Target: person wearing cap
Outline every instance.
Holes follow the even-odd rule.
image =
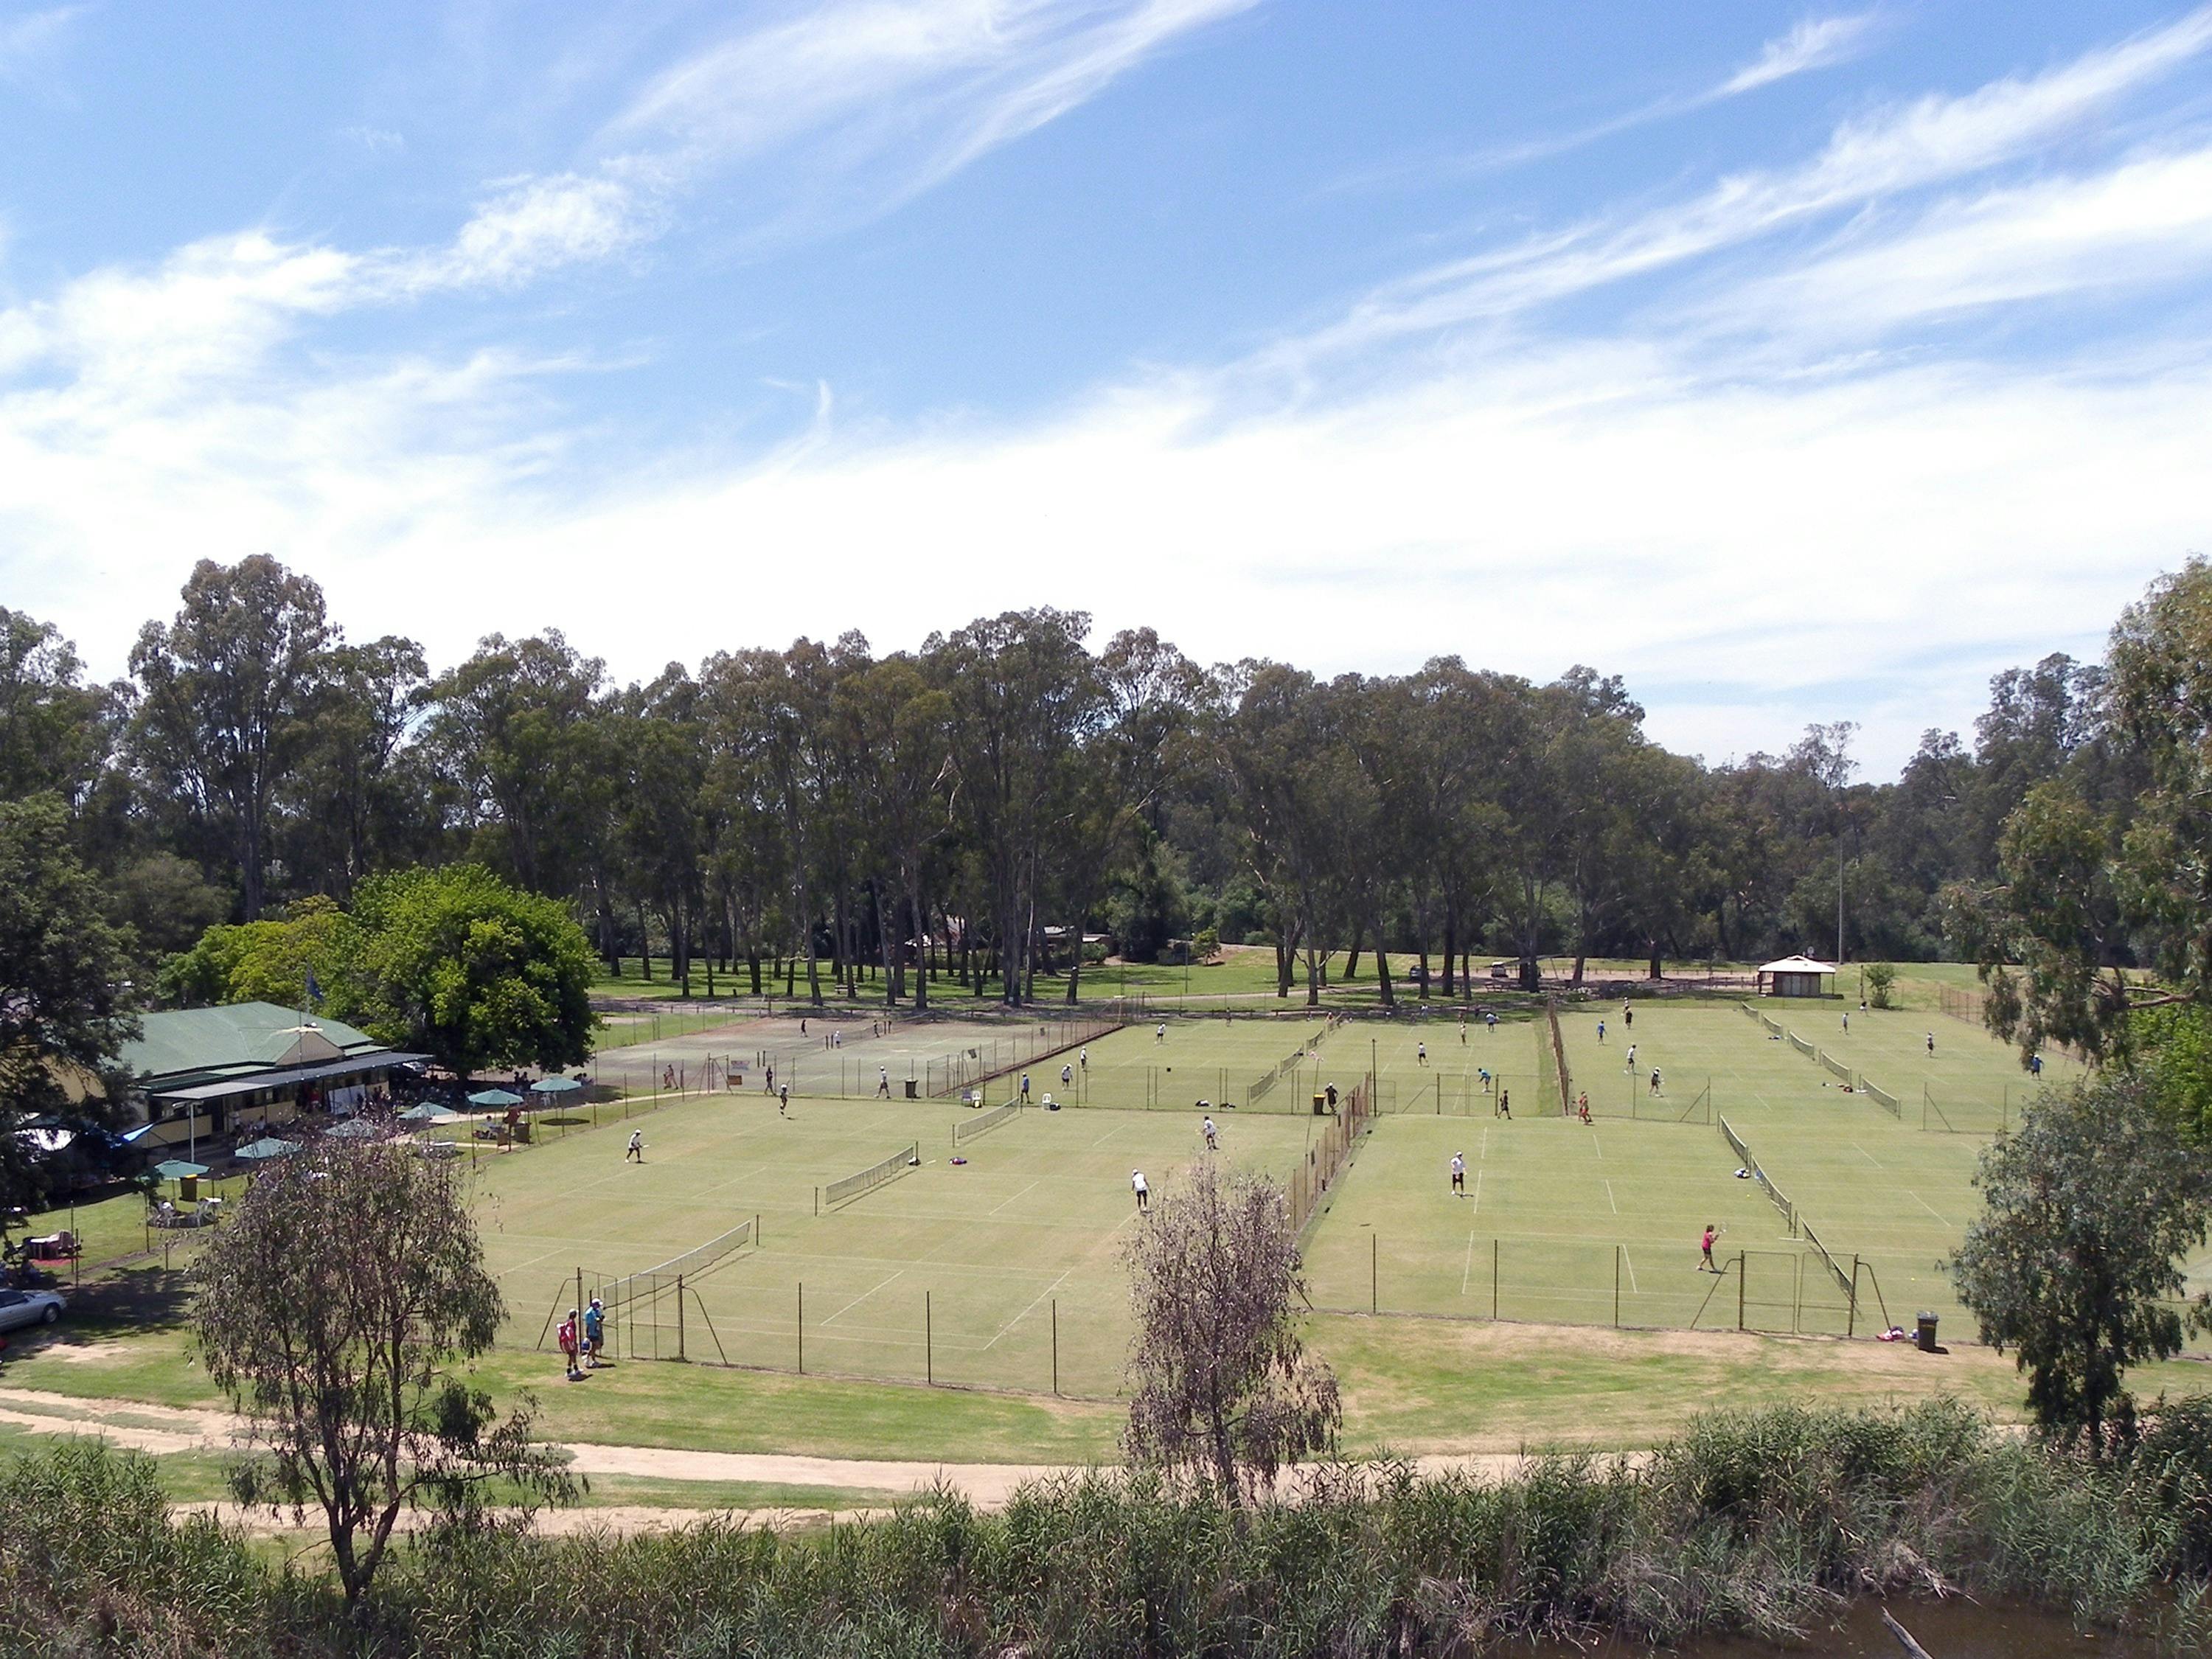
[[[603,1346],[605,1312],[601,1299],[595,1297],[591,1301],[582,1317],[582,1352],[588,1369],[598,1369]]]

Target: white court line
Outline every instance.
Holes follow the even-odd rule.
[[[1593,1126],[1590,1134],[1590,1142],[1600,1161],[1602,1159],[1601,1147],[1598,1142],[1596,1132]]]
[[[1885,1167],[1870,1153],[1855,1141],[1848,1143],[1856,1151],[1864,1157],[1878,1169]]]
[[[1034,1181],[993,1208],[989,1212],[994,1215],[1038,1184],[1041,1184],[1042,1176],[1037,1181]]]
[[[1926,1202],[1914,1191],[1911,1194],[1921,1206],[1941,1223],[1947,1226],[1950,1224],[1946,1218]]]
[[[885,1288],[908,1270],[902,1267],[876,1285],[851,1301],[823,1320],[817,1322],[819,1325],[827,1325]]]
[[[1462,1283],[1461,1292],[1463,1297],[1467,1293],[1468,1282],[1471,1275],[1472,1253],[1475,1235],[1471,1230],[1468,1243],[1465,1265],[1463,1268]]]
[[[1018,1313],[1003,1325],[998,1332],[981,1346],[981,1351],[987,1351],[1024,1318],[1038,1305],[1048,1298],[1075,1269],[1072,1266],[1053,1281]]]
[[[1628,1271],[1632,1293],[1640,1294],[1637,1283],[1632,1261],[1632,1255],[1624,1243],[1621,1247],[1623,1261]]]
[[[551,1249],[514,1266],[501,1270],[494,1275],[495,1279],[503,1278],[510,1274],[522,1271],[571,1247],[567,1245],[557,1245]]]
[[[1620,1214],[1619,1207],[1608,1179],[1605,1180],[1603,1183],[1608,1197],[1608,1201],[1613,1213]]]
[[[1485,1171],[1479,1166],[1477,1182],[1474,1194],[1474,1208],[1471,1213],[1479,1214],[1482,1182]]]

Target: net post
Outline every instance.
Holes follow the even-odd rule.
[[[1057,1340],[1057,1303],[1054,1297],[1050,1304],[1051,1354],[1052,1385],[1053,1392],[1056,1397],[1060,1393],[1058,1345]]]
[[[684,1275],[680,1273],[677,1275],[677,1329],[679,1362],[686,1362],[688,1358],[685,1337],[684,1288]]]

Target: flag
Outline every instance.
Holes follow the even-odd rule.
[[[305,994],[309,1002],[318,1005],[323,999],[323,993],[313,969],[309,968],[306,972]]]

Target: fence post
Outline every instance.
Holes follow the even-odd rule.
[[[1739,1249],[1736,1263],[1739,1280],[1739,1332],[1746,1328],[1746,1291],[1747,1276],[1745,1251]]]
[[[926,1382],[933,1385],[933,1341],[931,1292],[925,1291],[925,1341]]]
[[[678,1362],[686,1361],[688,1358],[685,1341],[685,1321],[684,1298],[684,1288],[683,1273],[677,1274],[677,1331],[678,1341]]]
[[[1847,1339],[1855,1335],[1856,1298],[1856,1289],[1859,1274],[1861,1257],[1855,1254],[1850,1290],[1847,1305]]]
[[[1056,1397],[1060,1392],[1057,1338],[1057,1304],[1055,1297],[1050,1304],[1051,1321],[1051,1360],[1053,1392]]]
[[[1379,1313],[1379,1236],[1370,1231],[1370,1314]]]
[[[1492,1318],[1494,1322],[1498,1319],[1499,1252],[1500,1240],[1493,1237],[1493,1298]]]
[[[797,1283],[797,1315],[795,1322],[795,1331],[797,1340],[797,1370],[799,1375],[804,1375],[804,1350],[803,1322],[804,1291],[803,1280]]]
[[[1616,1243],[1613,1281],[1613,1324],[1617,1329],[1620,1324],[1621,1246]]]

